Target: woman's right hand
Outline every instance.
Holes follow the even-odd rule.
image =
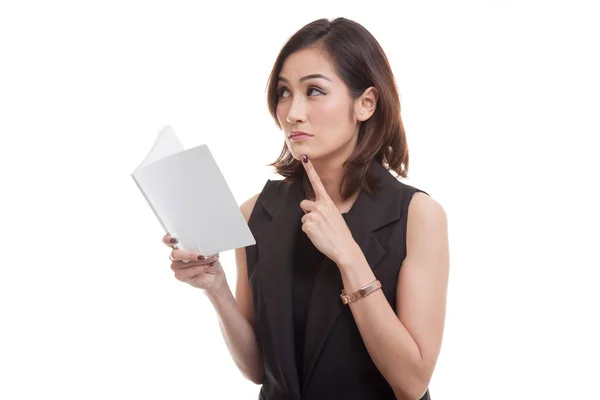
[[[207,291],[212,291],[224,286],[226,282],[224,271],[220,263],[218,254],[207,259],[206,256],[198,253],[189,252],[177,248],[176,243],[179,241],[166,233],[162,240],[164,244],[172,248],[171,257],[171,268],[175,274],[175,278],[192,286]],[[170,242],[173,238],[175,242]]]

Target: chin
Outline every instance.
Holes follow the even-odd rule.
[[[307,152],[303,152],[293,151],[290,150],[291,155],[292,153],[293,158],[299,161],[302,161],[302,155],[305,154],[310,158],[311,158],[311,153]]]

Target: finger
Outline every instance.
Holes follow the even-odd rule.
[[[205,272],[212,272],[216,269],[219,264],[219,260],[215,260],[205,265]]]
[[[317,203],[309,200],[303,200],[302,202],[301,200],[300,206],[306,214],[317,209],[318,208]]]
[[[184,272],[180,272],[176,271],[176,276],[181,273],[184,277],[183,281],[184,280],[193,280],[198,276],[207,273],[213,273],[217,267],[218,260],[214,260],[209,264],[205,264],[196,266],[196,268],[187,268]]]
[[[218,259],[210,258],[202,261],[196,260],[192,261],[180,260],[172,260],[171,263],[172,267],[179,268],[187,268],[192,266],[203,265],[207,265],[212,264],[219,261]]]
[[[220,258],[218,253],[214,255],[208,256],[193,252],[189,252],[184,250],[178,249],[174,249],[171,253],[170,257],[172,261],[199,261],[214,260]]]
[[[325,200],[330,198],[325,189],[319,176],[314,168],[312,163],[306,155],[302,155],[303,161],[302,163],[314,190],[316,198],[316,200]]]
[[[163,238],[162,241],[164,244],[175,249],[177,248],[176,244],[178,243],[178,239],[174,237],[167,233]]]
[[[187,277],[187,282],[192,281],[201,275],[206,274],[213,274],[216,269],[216,262],[213,263],[209,265],[203,265],[204,269],[200,272],[188,278]]]
[[[199,277],[204,274],[212,274],[212,272],[214,269],[214,267],[209,266],[205,266],[205,269],[199,273],[190,277],[185,280],[186,283],[189,283],[193,281]]]
[[[201,261],[203,262],[197,261],[186,262],[182,261],[173,261],[171,264],[171,268],[173,271],[187,269],[194,267],[201,266],[205,266],[210,267],[210,266],[215,264],[217,262],[215,261]]]
[[[188,268],[175,270],[175,278],[181,281],[185,281],[200,274],[204,273],[207,267],[206,265],[198,265]]]

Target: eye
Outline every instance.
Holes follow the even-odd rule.
[[[307,93],[309,95],[316,92],[318,97],[319,94],[320,95],[325,95],[326,93],[320,89],[319,89],[315,87],[312,87],[308,88]],[[278,98],[284,98],[289,96],[284,96],[284,93],[287,92],[289,93],[287,87],[281,87],[278,91]]]
[[[284,92],[288,90],[286,87],[281,87],[278,92],[278,97],[280,98],[284,97],[283,94]]]
[[[324,95],[325,93],[321,90],[319,89],[314,87],[310,87],[308,90],[308,93],[310,93],[314,91],[320,94],[320,95]]]

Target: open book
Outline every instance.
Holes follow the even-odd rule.
[[[165,126],[159,133],[151,150],[142,162],[131,174],[135,182],[166,233],[179,239],[178,248],[194,252],[209,256],[219,252],[252,245],[255,241],[234,197],[206,144],[185,150],[170,126]]]

